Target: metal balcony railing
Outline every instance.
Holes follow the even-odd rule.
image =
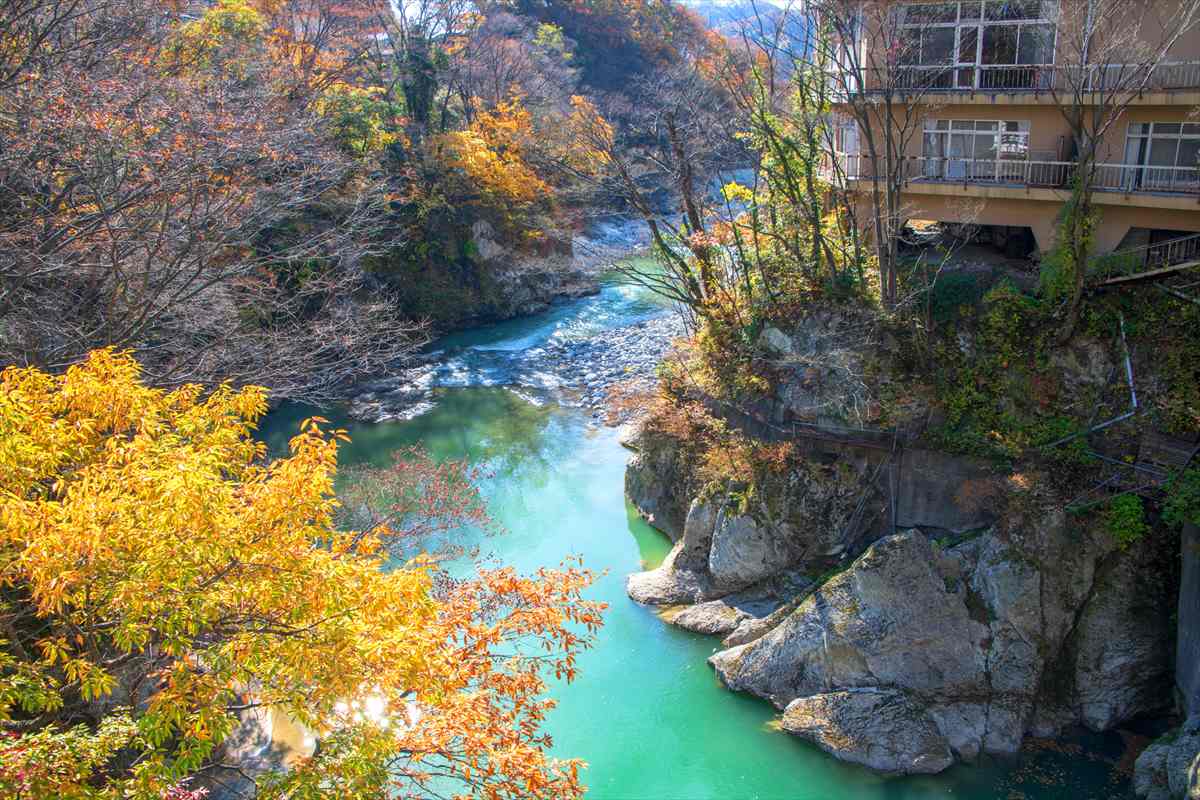
[[[1170,240],[1127,248],[1112,252],[1107,258],[1108,263],[1118,265],[1117,269],[1109,270],[1115,273],[1120,267],[1142,269],[1152,269],[1163,268],[1200,260],[1200,234],[1191,234]]]
[[[1153,68],[1147,77],[1142,66],[1118,64],[1092,65],[1083,68],[1067,66],[979,65],[898,66],[886,69],[864,68],[856,78],[844,79],[850,92],[882,93],[890,91],[901,95],[928,92],[977,92],[992,93],[1015,92],[1051,92],[1070,93],[1077,89],[1092,92],[1126,89],[1151,92],[1200,89],[1200,61],[1163,63]]]
[[[972,159],[945,157],[917,157],[904,159],[901,175],[906,182],[952,183],[983,185],[1001,185],[1068,189],[1077,172],[1077,163],[1064,161],[1001,159]],[[1132,193],[1200,194],[1200,168],[1112,164],[1098,164],[1092,185],[1096,190]],[[835,154],[840,169],[834,169],[834,164],[827,155],[822,171],[824,179],[835,182],[845,179],[851,181],[870,180],[873,176],[870,160],[860,155]]]

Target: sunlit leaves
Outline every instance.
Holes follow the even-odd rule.
[[[364,89],[341,82],[336,82],[325,89],[319,96],[316,102],[317,111],[325,118],[339,144],[354,155],[361,155],[380,150],[398,139],[395,123],[401,112],[400,106],[383,99],[381,88]]]
[[[0,720],[17,719],[31,731],[0,744],[0,781],[40,781],[37,796],[138,797],[186,796],[179,782],[209,762],[238,722],[237,706],[259,706],[289,717],[328,744],[264,787],[265,796],[378,797],[382,792],[418,793],[434,775],[475,794],[499,798],[578,796],[578,764],[548,760],[541,724],[552,702],[544,698],[544,674],[569,680],[600,619],[601,606],[581,598],[592,577],[574,565],[525,578],[505,568],[454,581],[420,557],[383,569],[413,531],[444,531],[485,519],[466,464],[439,465],[415,452],[380,479],[387,495],[368,531],[341,530],[333,522],[340,508],[333,492],[340,432],[326,432],[319,417],[303,423],[286,456],[268,463],[250,434],[267,407],[263,390],[186,387],[171,393],[144,387],[132,357],[105,349],[56,378],[34,369],[9,368],[0,375],[0,621],[14,636],[0,641]],[[98,730],[64,725],[85,711],[102,714]],[[118,749],[137,754],[135,765],[110,757]],[[7,773],[8,764],[39,764],[39,769]],[[346,716],[348,708],[375,708],[378,714]],[[110,710],[137,697],[132,713]]]
[[[496,110],[480,112],[468,130],[448,133],[442,138],[448,165],[463,172],[485,197],[495,202],[529,203],[549,193],[549,187],[527,163],[524,156],[534,134],[531,115],[516,98],[501,104]]]

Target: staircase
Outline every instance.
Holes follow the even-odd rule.
[[[1122,288],[1128,285],[1161,280],[1200,266],[1200,234],[1192,234],[1173,240],[1116,251],[1103,259],[1103,263],[1114,266],[1103,271],[1092,280],[1093,289]]]

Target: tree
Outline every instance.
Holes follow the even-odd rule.
[[[592,576],[572,566],[525,579],[509,569],[480,570],[468,578],[453,580],[427,558],[413,557],[409,533],[478,520],[478,496],[461,466],[397,465],[381,485],[396,493],[357,498],[372,507],[368,530],[339,530],[333,491],[340,431],[323,432],[317,419],[304,422],[286,457],[263,463],[263,446],[250,437],[267,404],[263,389],[220,387],[208,394],[191,384],[170,392],[145,387],[131,356],[102,349],[57,378],[33,368],[9,368],[0,374],[0,724],[0,792],[9,797],[183,798],[218,767],[222,743],[249,709],[270,709],[289,716],[318,735],[321,747],[288,772],[263,777],[259,796],[365,798],[456,792],[499,798],[561,798],[581,795],[577,763],[550,760],[541,723],[553,702],[543,697],[546,675],[573,678],[576,657],[600,622],[601,605],[581,598]]]
[[[488,112],[518,96],[529,109],[553,114],[564,108],[577,83],[577,72],[572,66],[572,46],[557,26],[547,23],[536,26],[530,21],[502,11],[494,11],[479,20],[452,58],[452,83],[470,120],[476,106]]]
[[[1056,256],[1048,265],[1059,273],[1044,280],[1052,289],[1052,295],[1065,300],[1065,313],[1059,339],[1068,340],[1076,328],[1080,314],[1097,213],[1092,199],[1095,186],[1101,175],[1099,150],[1104,139],[1138,97],[1155,86],[1156,79],[1167,69],[1164,63],[1177,44],[1200,26],[1200,0],[1151,0],[1131,15],[1129,3],[1119,0],[1064,0],[1058,8],[1055,73],[1049,89],[1069,128],[1075,155],[1075,184],[1071,202],[1067,204],[1061,222]],[[1135,181],[1141,171],[1133,170],[1128,173]]]
[[[646,271],[631,265],[625,272],[632,280],[682,304],[700,317],[722,292],[726,276],[719,263],[723,256],[709,231],[713,201],[709,181],[739,151],[730,127],[733,117],[730,103],[704,59],[712,52],[699,46],[689,60],[639,82],[625,95],[608,95],[605,115],[591,101],[576,97],[568,129],[603,168],[599,173],[615,184],[615,193],[646,221],[656,256],[666,271]],[[670,191],[679,213],[667,213],[653,196],[658,187]]]
[[[683,61],[694,44],[708,37],[702,20],[683,4],[657,0],[512,0],[506,3],[522,15],[541,22],[556,25],[568,39],[578,44],[576,52],[584,83],[599,91],[624,91],[630,84]]]
[[[281,14],[297,4],[269,4],[278,14],[239,0],[226,0],[183,22],[168,4],[136,0],[113,7],[101,2],[73,4],[70,22],[57,22],[51,7],[30,10],[50,30],[38,55],[9,59],[21,73],[0,87],[0,361],[61,370],[97,346],[138,349],[149,377],[162,386],[227,379],[270,383],[277,395],[326,402],[363,376],[398,363],[425,341],[420,326],[404,321],[386,296],[366,296],[362,259],[376,250],[386,195],[337,144],[344,128],[327,101],[348,46],[328,31],[305,38],[300,20]],[[35,23],[7,18],[23,9],[6,4],[0,15],[11,31]]]
[[[953,52],[925,54],[904,26],[903,3],[898,0],[813,0],[811,10],[819,28],[812,41],[814,67],[829,76],[837,100],[845,106],[857,129],[863,150],[864,168],[857,177],[869,181],[872,236],[879,273],[881,299],[885,308],[893,308],[899,300],[897,270],[900,240],[907,217],[901,195],[913,162],[906,157],[913,142],[919,141],[925,117],[933,107],[929,93],[952,75]]]
[[[764,291],[771,300],[779,293],[778,281],[789,282],[788,275],[771,276],[764,267],[771,259],[787,261],[811,290],[863,282],[863,257],[855,214],[854,193],[836,172],[843,164],[827,155],[835,149],[835,131],[831,121],[835,85],[827,71],[811,64],[814,31],[806,18],[790,8],[773,8],[765,15],[757,6],[737,25],[736,58],[729,58],[722,81],[736,108],[746,141],[758,156],[754,191],[744,192],[745,212],[732,220],[736,246],[745,252],[744,259],[758,263]],[[835,173],[830,181],[827,168]]]

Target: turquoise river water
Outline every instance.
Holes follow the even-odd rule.
[[[556,755],[585,759],[588,797],[597,800],[873,800],[1110,798],[1129,796],[1128,783],[1114,776],[1123,745],[1115,734],[1034,750],[1020,758],[955,768],[940,776],[886,780],[830,758],[812,746],[770,728],[776,713],[767,703],[723,690],[705,660],[719,641],[675,629],[627,598],[622,585],[627,574],[659,563],[670,547],[667,538],[641,521],[623,499],[623,472],[627,455],[611,429],[596,425],[587,413],[556,402],[544,388],[512,386],[505,359],[554,338],[586,336],[664,311],[638,290],[610,282],[599,295],[558,306],[545,314],[457,335],[438,344],[446,352],[435,409],[410,421],[372,425],[356,423],[335,411],[320,412],[349,431],[352,440],[341,449],[341,462],[386,464],[395,449],[420,442],[439,458],[466,458],[487,468],[483,486],[491,514],[504,526],[504,533],[479,541],[486,552],[525,571],[559,564],[566,555],[581,555],[589,568],[606,572],[590,593],[610,606],[595,646],[580,659],[580,678],[552,689],[559,704],[548,721]],[[262,432],[273,452],[281,452],[300,419],[316,412],[300,406],[284,406],[267,419]]]

